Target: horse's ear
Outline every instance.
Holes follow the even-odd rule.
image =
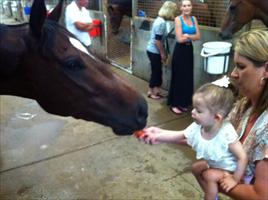
[[[58,4],[56,6],[48,16],[48,19],[58,22],[61,16],[63,4],[64,0],[60,0]]]
[[[109,5],[107,9],[107,10],[109,14],[109,15],[113,15],[114,11],[113,7],[110,5]]]
[[[47,12],[44,0],[34,0],[33,4],[32,5],[30,16],[29,25],[30,25],[30,29],[34,35],[34,36],[39,37],[40,37],[43,25],[47,15]]]

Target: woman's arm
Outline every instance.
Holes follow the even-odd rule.
[[[165,62],[167,56],[166,55],[165,49],[163,45],[161,40],[157,40],[156,38],[155,43],[160,53],[161,58],[162,62]]]
[[[197,20],[196,17],[193,16],[196,29],[196,33],[194,34],[189,34],[191,35],[187,34],[187,37],[193,41],[199,40],[201,36],[200,33],[199,25]]]
[[[182,25],[180,20],[179,17],[176,17],[174,22],[175,24],[175,30],[176,38],[179,43],[183,43],[188,41],[188,38],[186,37],[185,36],[182,32]]]
[[[239,184],[235,187],[229,192],[225,194],[237,200],[267,200],[268,198],[268,189],[267,191],[268,185],[268,160],[267,158],[265,159],[257,162],[256,165],[255,177],[255,181],[253,185]],[[222,188],[222,184],[223,180],[220,181],[220,185]]]

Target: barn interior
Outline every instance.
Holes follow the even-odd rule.
[[[202,199],[203,193],[191,172],[191,165],[195,160],[195,153],[188,146],[168,145],[149,146],[139,141],[133,136],[116,137],[110,128],[91,122],[48,114],[34,100],[10,96],[0,96],[0,199],[139,199],[174,199],[183,200]],[[150,33],[150,27],[158,11],[164,0],[133,0],[133,14],[132,18],[124,16],[118,35],[112,35],[106,8],[108,0],[90,0],[89,8],[91,16],[102,21],[102,35],[93,39],[93,46],[92,51],[104,60],[110,63],[113,70],[123,77],[145,97],[149,106],[149,116],[147,126],[155,126],[175,130],[183,129],[192,122],[190,112],[178,116],[173,114],[166,105],[166,98],[157,101],[147,98],[146,94],[150,72],[148,60],[145,53],[146,43]],[[195,52],[195,88],[207,81],[215,80],[219,76],[208,74],[204,71],[203,59],[200,55],[203,42],[218,40],[218,31],[228,3],[227,0],[213,0],[201,1],[195,0],[194,14],[199,19],[202,39],[194,44]],[[1,1],[1,23],[13,24],[22,23],[28,20],[27,15],[18,11],[18,5],[24,7],[32,1],[7,1],[12,3],[11,10],[7,10],[5,6],[6,1]],[[170,77],[170,68],[166,67],[164,71],[164,77],[163,90],[168,89]],[[242,32],[250,28],[263,27],[262,23],[256,21],[243,29]],[[46,3],[49,11],[58,1],[50,0]],[[169,38],[171,49],[175,42],[174,38]],[[219,200],[230,200],[226,196],[220,195]],[[230,53],[230,70],[232,69],[232,52]],[[146,16],[138,16],[141,10]],[[171,28],[174,22],[169,22]]]

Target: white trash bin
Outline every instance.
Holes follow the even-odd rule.
[[[201,56],[204,57],[204,69],[207,73],[212,74],[223,74],[227,72],[228,71],[229,61],[229,55],[232,44],[228,42],[222,42],[217,41],[213,42],[207,42],[203,44],[203,47],[201,51]]]

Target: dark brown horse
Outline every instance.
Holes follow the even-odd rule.
[[[125,15],[129,17],[132,17],[132,0],[108,0],[108,5],[107,9],[109,16],[111,26],[113,35],[114,34],[117,34],[119,31],[120,26],[123,18]]]
[[[268,13],[268,0],[242,0],[242,1],[250,3],[256,6],[262,10],[263,12]]]
[[[0,23],[0,94],[5,95],[12,95],[35,99],[43,109],[50,113],[63,116],[72,116],[76,118],[96,122],[111,127],[116,134],[122,135],[131,134],[136,130],[142,129],[146,125],[147,111],[147,104],[144,98],[140,94],[121,78],[117,75],[111,72],[109,66],[93,57],[74,36],[63,27],[57,23],[60,16],[62,0],[56,7],[50,15],[46,18],[47,14],[44,2],[44,0],[35,0],[32,6],[29,24],[25,24],[16,26],[7,26]]]
[[[226,39],[231,38],[234,33],[240,30],[243,26],[249,22],[254,19],[260,19],[268,28],[268,0],[230,0],[229,5],[227,9],[226,15],[224,19],[221,27],[220,36],[221,38]]]

